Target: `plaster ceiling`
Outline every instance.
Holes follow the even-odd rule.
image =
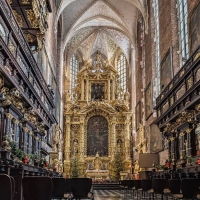
[[[58,11],[57,20],[62,16],[63,24],[62,30],[63,46],[63,50],[66,49],[67,51],[67,59],[69,60],[73,53],[79,51],[85,59],[89,59],[94,52],[99,51],[103,54],[109,59],[111,59],[119,47],[124,53],[129,62],[129,54],[131,45],[134,45],[136,33],[137,17],[140,11],[144,16],[144,11],[143,0],[62,0]]]

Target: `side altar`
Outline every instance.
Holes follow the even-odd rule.
[[[96,58],[92,62],[87,61],[77,75],[77,84],[72,93],[67,93],[64,109],[65,122],[64,130],[65,134],[64,149],[64,170],[65,174],[70,175],[71,169],[71,163],[73,158],[77,158],[79,164],[80,174],[81,177],[87,176],[88,177],[105,177],[109,175],[112,177],[112,164],[114,156],[117,152],[121,154],[124,160],[124,163],[127,168],[131,164],[132,124],[132,112],[129,111],[130,96],[128,91],[124,91],[121,87],[119,77],[117,70],[106,61],[103,60],[98,52]]]

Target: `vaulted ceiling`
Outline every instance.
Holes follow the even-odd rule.
[[[78,52],[82,55],[84,59],[89,59],[96,51],[100,51],[108,60],[112,59],[117,51],[120,49],[125,55],[129,62],[129,56],[130,48],[135,45],[136,31],[138,15],[141,13],[145,19],[146,14],[144,10],[143,0],[61,0],[58,11],[56,21],[62,20],[62,38],[63,50],[67,49],[66,50],[67,54],[67,59],[69,60],[73,53]],[[56,28],[58,26],[55,24]]]

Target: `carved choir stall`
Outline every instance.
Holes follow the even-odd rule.
[[[123,156],[125,165],[128,166],[131,162],[131,123],[131,118],[132,114],[129,110],[129,100],[130,96],[128,92],[121,89],[119,83],[119,77],[116,69],[106,62],[101,60],[100,53],[97,53],[96,60],[91,63],[87,62],[79,72],[77,76],[77,84],[70,96],[68,92],[65,114],[65,138],[64,151],[65,155],[64,170],[66,174],[70,174],[70,165],[72,158],[76,157],[79,162],[81,171],[79,176],[84,176],[91,177],[95,179],[103,179],[109,176],[109,171],[111,174],[111,166],[115,153],[120,152]]]
[[[158,117],[155,122],[161,130],[163,136],[168,142],[167,146],[169,158],[172,162],[172,164],[178,168],[188,167],[192,165],[197,166],[200,153],[200,139],[199,135],[200,131],[200,98],[199,94],[200,88],[200,47],[197,48],[197,49],[185,64],[157,98],[156,107]]]
[[[52,139],[54,131],[55,125],[57,124],[53,113],[53,109],[55,109],[54,96],[53,92],[48,86],[40,70],[40,67],[33,56],[33,52],[39,51],[42,40],[47,27],[46,19],[49,9],[49,1],[27,0],[16,1],[14,0],[1,0],[0,3],[0,66],[0,174],[5,173],[11,176],[15,179],[15,183],[14,200],[22,200],[22,178],[25,176],[56,176],[60,173],[48,170],[48,156],[53,144],[55,151],[57,148],[58,154],[62,153],[62,143],[61,132],[59,138],[59,142],[52,143]],[[58,166],[58,170],[62,173],[62,164],[60,160],[56,161],[63,156],[58,155],[53,161]],[[41,8],[44,10],[37,15]],[[37,23],[33,27],[31,23]],[[29,36],[33,36],[32,40]],[[56,130],[60,128],[57,126]],[[54,158],[51,157],[50,161]]]

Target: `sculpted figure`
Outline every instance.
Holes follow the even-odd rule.
[[[124,95],[125,102],[126,100],[128,102],[130,99],[130,94],[127,90]]]
[[[59,127],[60,126],[56,125],[56,129],[55,134],[53,140],[53,152],[57,152],[58,150],[57,145],[59,141]]]
[[[134,169],[134,173],[138,173],[140,168],[139,165],[139,161],[137,160],[136,159]]]

